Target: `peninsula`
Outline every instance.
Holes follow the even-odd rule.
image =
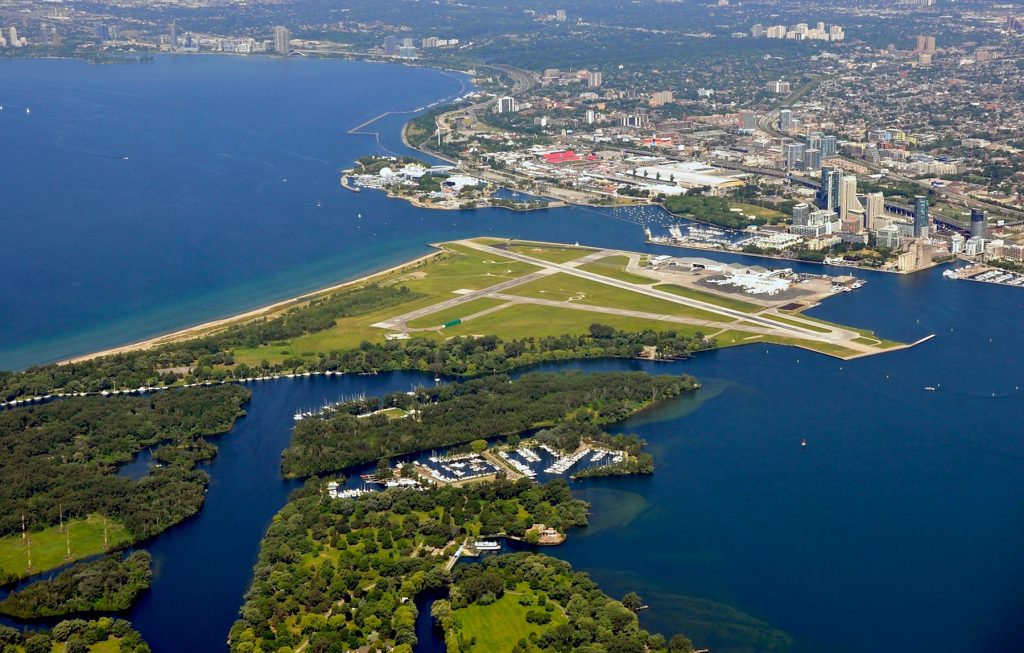
[[[745,344],[773,344],[794,346],[846,360],[912,346],[883,339],[868,330],[829,323],[803,314],[836,293],[854,290],[861,282],[855,278],[805,274],[691,258],[676,258],[569,244],[477,238],[438,244],[434,253],[381,272],[229,319],[219,320],[163,337],[70,361],[0,374],[0,405],[20,405],[50,397],[121,394],[293,374],[369,372],[410,369],[465,376],[504,371],[545,360],[602,357],[682,358],[704,349]],[[481,357],[460,343],[485,336],[496,340],[476,344],[501,354]],[[624,349],[612,335],[629,340]]]

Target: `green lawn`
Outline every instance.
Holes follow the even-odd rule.
[[[538,243],[526,243],[513,241],[508,247],[509,251],[553,263],[564,263],[578,259],[597,250],[585,247],[567,246],[557,246]]]
[[[493,298],[483,297],[425,316],[407,323],[410,328],[422,328],[439,326],[455,319],[461,319],[479,312],[507,303],[506,300]]]
[[[660,284],[653,287],[658,290],[716,305],[722,307],[749,313],[754,313],[765,309],[764,307],[732,297],[672,284]]]
[[[728,330],[716,336],[719,347],[724,347],[737,345],[765,343],[800,347],[812,351],[842,358],[858,355],[862,353],[836,344],[809,340],[771,335],[762,335],[736,330]]]
[[[530,610],[544,610],[536,605],[537,595],[524,583],[520,583],[515,592],[507,591],[502,598],[487,606],[481,606],[476,603],[453,612],[455,619],[461,623],[464,641],[468,643],[475,637],[476,644],[470,650],[482,653],[508,653],[520,639],[528,638],[531,633],[542,633],[567,621],[561,609],[556,605],[551,623],[544,625],[531,624],[526,621],[526,613]],[[519,604],[519,600],[522,595],[530,596],[534,605],[524,606]]]
[[[65,534],[60,532],[58,526],[53,526],[42,531],[29,533],[33,566],[32,573],[39,573],[64,565],[69,561],[65,559],[67,546]],[[103,552],[104,532],[104,519],[98,515],[91,515],[86,519],[76,519],[68,521],[73,561]],[[0,570],[22,576],[27,576],[27,550],[21,534],[0,537]],[[132,538],[124,526],[117,522],[108,520],[108,534],[111,550],[129,543]]]
[[[651,285],[657,280],[625,271],[629,261],[629,257],[624,255],[615,255],[606,257],[580,265],[579,269],[634,284],[641,285]]]
[[[120,640],[111,636],[108,640],[94,644],[89,647],[89,653],[120,653],[121,649]],[[66,650],[62,647],[60,648],[55,648],[54,651],[62,651]]]
[[[565,273],[557,273],[510,289],[505,293],[521,296],[560,301],[571,301],[594,306],[601,306],[616,309],[632,310],[718,322],[732,322],[731,318],[669,301],[651,297],[635,292],[584,279]]]
[[[772,209],[745,203],[733,202],[729,202],[729,207],[741,209],[744,215],[752,215],[759,218],[764,218],[773,222],[783,220],[787,217],[785,213]]]
[[[691,335],[697,332],[710,333],[710,327],[693,326],[663,321],[612,315],[572,309],[525,304],[510,306],[473,320],[445,330],[446,337],[465,335],[495,335],[507,339],[585,334],[593,323],[605,324],[620,330],[631,331],[640,331],[648,329],[656,331],[671,331]]]
[[[311,357],[317,354],[356,348],[364,341],[383,342],[386,331],[370,325],[406,313],[430,306],[452,298],[454,291],[463,289],[478,290],[539,270],[536,266],[493,255],[459,245],[444,245],[453,255],[426,264],[388,279],[387,283],[406,286],[423,296],[397,306],[392,306],[363,315],[339,319],[332,328],[292,339],[285,344],[265,345],[253,348],[239,348],[233,351],[236,362],[257,366],[265,359],[272,364],[293,356]],[[444,323],[429,318],[424,326]]]

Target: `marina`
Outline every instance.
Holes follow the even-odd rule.
[[[961,268],[951,269],[943,271],[943,277],[949,279],[964,280],[1015,287],[1024,287],[1024,273],[1014,272],[980,263],[976,263]]]

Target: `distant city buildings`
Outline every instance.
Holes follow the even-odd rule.
[[[788,95],[791,91],[791,86],[790,82],[779,80],[767,82],[766,87],[767,92],[779,95]]]
[[[385,37],[383,44],[383,51],[386,56],[398,56],[398,41],[397,36],[389,35]]]
[[[425,49],[442,48],[457,45],[461,42],[458,38],[444,39],[434,36],[429,37],[424,37],[421,42],[421,47]]]
[[[597,71],[592,71],[588,73],[587,80],[587,86],[590,88],[597,88],[601,86],[603,81],[602,73]]]
[[[828,26],[823,22],[818,22],[815,26],[811,26],[807,23],[800,23],[791,26],[781,25],[775,25],[766,27],[759,23],[752,26],[750,32],[753,38],[800,40],[841,41],[845,40],[844,27],[837,25]]]

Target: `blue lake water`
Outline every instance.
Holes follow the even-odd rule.
[[[827,301],[813,315],[878,330],[884,336],[910,341],[932,333],[938,337],[911,350],[846,363],[791,348],[748,346],[707,353],[683,363],[596,362],[547,368],[628,369],[694,374],[706,384],[700,392],[635,417],[619,427],[647,438],[659,469],[649,478],[589,481],[574,488],[594,505],[591,525],[549,552],[587,571],[613,596],[635,589],[652,607],[641,618],[651,630],[686,633],[713,650],[766,650],[768,640],[735,635],[740,624],[755,618],[764,637],[793,637],[795,651],[1024,650],[1024,442],[1015,420],[1021,409],[1024,290],[947,280],[933,270],[908,277],[864,272],[866,287]],[[487,233],[676,253],[680,250],[645,246],[638,222],[660,219],[656,211],[568,209],[523,213],[502,211],[426,212],[372,192],[354,194],[338,187],[337,170],[377,145],[372,137],[345,135],[346,130],[381,111],[416,108],[465,89],[466,79],[434,71],[363,63],[198,57],[160,59],[153,65],[95,66],[73,61],[0,62],[0,133],[7,155],[0,160],[5,238],[0,241],[0,367],[17,367],[118,344],[232,313],[393,264],[426,251],[429,242]],[[375,377],[307,378],[255,384],[248,414],[220,444],[203,513],[149,543],[157,564],[154,587],[129,615],[157,651],[220,651],[248,584],[260,537],[293,486],[279,478],[279,454],[288,442],[293,413],[353,394],[403,390],[427,377],[401,374]],[[380,121],[383,147],[397,152],[400,115]]]

